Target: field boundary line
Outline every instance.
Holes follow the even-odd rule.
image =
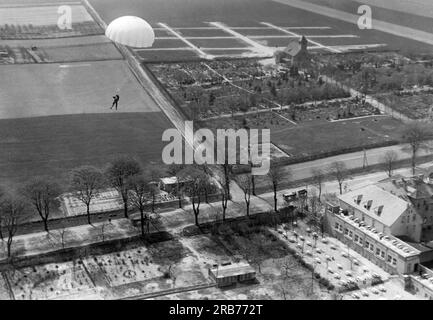
[[[291,31],[289,31],[283,28],[267,22],[261,22],[261,24],[265,25],[280,31],[300,38],[303,36]],[[315,45],[328,50],[335,53],[341,53],[341,51],[336,49],[334,49],[328,46],[326,46],[318,42],[311,40],[307,40],[310,42]]]
[[[233,30],[229,27],[220,22],[209,22],[209,24],[219,28],[220,29],[234,36],[243,42],[247,43],[250,46],[254,48],[257,53],[261,53],[267,56],[273,56],[273,50],[268,47],[261,44]]]
[[[169,48],[152,48],[134,49],[135,52],[139,52],[156,51],[169,51],[182,50],[195,51],[190,47],[173,47]]]
[[[271,0],[291,7],[292,7],[304,10],[323,16],[329,17],[341,21],[356,25],[360,16],[343,11],[303,1],[295,0]],[[433,45],[433,34],[428,32],[392,23],[374,19],[373,25],[373,29],[400,37],[421,42],[426,44]]]
[[[172,28],[166,24],[160,22],[157,24],[164,28],[171,33],[177,38],[182,41],[190,47],[199,54],[200,57],[207,59],[212,59],[213,57],[214,56],[210,55],[207,54],[199,48],[184,37],[177,32]]]

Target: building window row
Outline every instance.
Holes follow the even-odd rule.
[[[335,230],[341,233],[343,232],[343,227],[340,223],[336,222],[335,225]]]

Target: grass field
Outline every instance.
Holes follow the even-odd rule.
[[[0,67],[0,96],[2,103],[0,107],[0,162],[2,183],[11,183],[22,182],[34,175],[50,175],[66,180],[69,169],[82,165],[87,164],[103,166],[114,157],[121,154],[135,156],[145,164],[161,162],[162,143],[161,138],[163,131],[172,125],[139,84],[122,59],[111,61],[85,62],[66,64],[49,64],[5,65]],[[110,110],[112,97],[116,93],[120,94],[119,111]]]
[[[89,164],[102,167],[115,157],[122,154],[134,156],[145,165],[153,162],[160,163],[163,144],[161,140],[162,132],[171,125],[161,112],[143,112],[137,113],[95,114],[0,120],[0,178],[3,184],[21,182],[35,175],[51,175],[66,181],[69,170],[80,165]]]
[[[370,117],[372,118],[358,119],[336,122],[312,122],[303,124],[299,126],[280,130],[271,130],[271,141],[290,155],[295,156],[308,156],[314,154],[318,154],[341,150],[348,148],[361,147],[388,141],[395,141],[401,139],[401,135],[403,127],[401,121],[387,117]]]
[[[278,116],[275,112],[272,117],[267,114],[260,115],[260,118],[256,119],[254,115],[246,118],[250,128],[267,128],[271,130],[271,142],[284,151],[290,158],[298,158],[338,151],[381,143],[385,143],[388,141],[395,141],[401,139],[401,135],[403,127],[401,122],[395,119],[388,117],[372,117],[334,122],[330,122],[322,120],[314,121],[307,121],[297,125],[291,123]],[[207,127],[212,129],[219,128],[242,128],[243,117],[235,117],[210,120],[203,122],[203,127]]]
[[[0,107],[0,119],[70,114],[97,113],[109,112],[113,95],[118,92],[120,96],[119,112],[128,112],[159,111],[149,96],[145,93],[129,70],[125,62],[120,61],[105,61],[64,64],[16,65],[0,67],[0,95],[2,103]]]
[[[31,24],[34,26],[38,26],[57,25],[60,16],[58,12],[60,4],[58,5],[39,6],[13,7],[0,7],[0,25],[27,25]],[[89,22],[93,20],[86,10],[83,5],[69,5],[74,23]]]
[[[108,22],[119,16],[132,14],[137,15],[147,20],[155,27],[159,27],[158,22],[167,23],[171,28],[194,27],[210,27],[206,22],[220,21],[233,28],[240,27],[264,27],[260,22],[265,21],[270,22],[278,26],[291,27],[329,27],[328,31],[305,29],[292,30],[299,34],[313,35],[318,34],[350,34],[357,35],[363,40],[358,43],[380,44],[385,43],[391,48],[421,51],[430,51],[432,47],[415,41],[394,36],[374,30],[361,30],[355,25],[333,19],[299,9],[270,0],[183,0],[171,1],[149,0],[145,2],[138,0],[126,0],[122,1],[110,0],[89,0],[104,20]],[[408,21],[420,21],[409,14],[410,19],[399,19],[400,23],[404,24]],[[249,29],[248,35],[263,35],[262,31],[255,32]],[[327,39],[320,39],[320,43],[327,45],[333,44]],[[274,29],[275,33],[267,33],[267,35],[281,35],[280,31]],[[427,26],[426,21],[422,21],[421,26]],[[189,34],[185,30],[179,29],[181,33]],[[355,1],[348,1],[353,8]],[[237,32],[245,34],[240,28]],[[337,1],[343,5],[344,1]],[[327,5],[332,6],[332,2]]]

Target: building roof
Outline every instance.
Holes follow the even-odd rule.
[[[210,270],[216,278],[222,278],[236,276],[248,274],[253,273],[255,273],[255,269],[245,262],[238,262],[240,263],[230,264],[228,265],[215,267]]]
[[[406,200],[411,199],[423,199],[432,198],[433,194],[433,188],[432,179],[419,176],[408,178],[403,177],[399,176],[397,177],[393,176],[377,183],[377,186],[385,190]]]
[[[340,213],[336,215],[353,227],[360,231],[369,237],[375,240],[382,245],[390,249],[394,252],[405,258],[416,256],[420,255],[420,250],[411,245],[411,244],[391,235],[386,235],[379,232],[373,228],[364,225],[353,216],[346,216]]]
[[[302,49],[302,47],[298,40],[294,40],[289,43],[289,44],[284,50],[284,52],[288,54],[293,57],[297,56],[301,51]]]
[[[393,225],[406,210],[408,207],[409,203],[397,196],[375,185],[370,185],[345,194],[339,197],[340,200],[355,208],[373,219],[389,227]],[[367,210],[368,204],[370,204],[370,208]]]

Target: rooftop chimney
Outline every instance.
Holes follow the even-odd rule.
[[[363,195],[358,195],[356,200],[356,204],[359,205],[360,204],[363,197]]]
[[[366,205],[364,206],[367,210],[371,210],[370,209],[372,205],[373,200],[372,202],[372,200],[368,200]]]
[[[382,214],[384,206],[382,205],[378,207],[377,210],[377,215],[380,216]]]

